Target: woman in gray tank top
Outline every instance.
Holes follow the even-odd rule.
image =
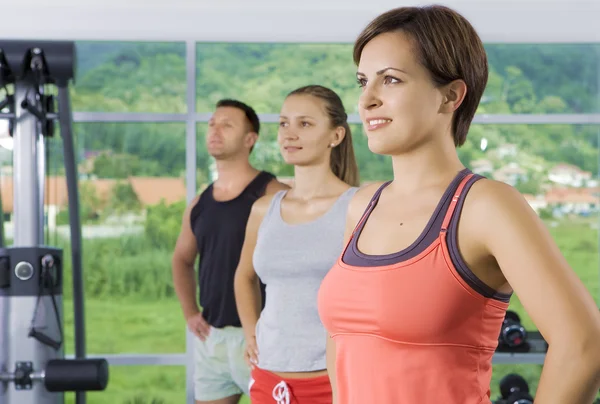
[[[332,396],[330,383],[326,368],[326,332],[319,318],[317,308],[317,293],[322,280],[342,252],[347,207],[359,184],[358,171],[353,149],[350,129],[341,99],[334,91],[321,86],[313,85],[300,88],[290,93],[282,106],[278,139],[282,155],[286,163],[294,165],[295,171],[294,183],[291,189],[261,198],[255,202],[247,225],[244,245],[234,281],[237,307],[246,338],[246,359],[252,370],[250,396],[253,404],[331,404]],[[261,313],[259,277],[266,286],[266,303]]]

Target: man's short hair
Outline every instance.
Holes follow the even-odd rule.
[[[239,109],[243,111],[250,125],[251,130],[257,134],[259,134],[260,126],[260,122],[258,117],[256,113],[253,108],[246,104],[240,101],[232,99],[223,99],[218,101],[216,105],[217,108],[222,107],[231,107]]]

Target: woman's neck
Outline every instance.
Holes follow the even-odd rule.
[[[465,168],[459,158],[453,143],[448,141],[439,141],[441,142],[429,144],[425,147],[419,147],[410,152],[399,155],[392,156],[392,161],[394,177],[394,181],[389,187],[402,194],[409,194],[422,188],[442,182],[445,183],[449,181],[461,170]]]
[[[295,166],[294,184],[290,192],[295,198],[307,200],[325,195],[329,195],[340,186],[340,181],[331,170],[328,163],[311,166]]]

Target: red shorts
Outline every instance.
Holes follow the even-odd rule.
[[[252,404],[332,404],[332,393],[329,376],[327,375],[305,378],[283,378],[271,372],[256,367],[251,371],[250,392],[250,397]]]

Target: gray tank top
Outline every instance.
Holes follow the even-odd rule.
[[[322,281],[342,252],[346,216],[348,204],[358,188],[350,188],[341,195],[326,213],[313,221],[300,224],[289,224],[283,221],[280,210],[281,202],[287,191],[280,191],[275,194],[268,210],[259,228],[253,259],[253,265],[256,272],[266,286],[266,301],[256,327],[256,336],[259,353],[259,367],[266,370],[281,372],[297,372],[321,370],[326,368],[325,352],[326,342],[326,331],[319,318],[317,306],[317,294]]]

